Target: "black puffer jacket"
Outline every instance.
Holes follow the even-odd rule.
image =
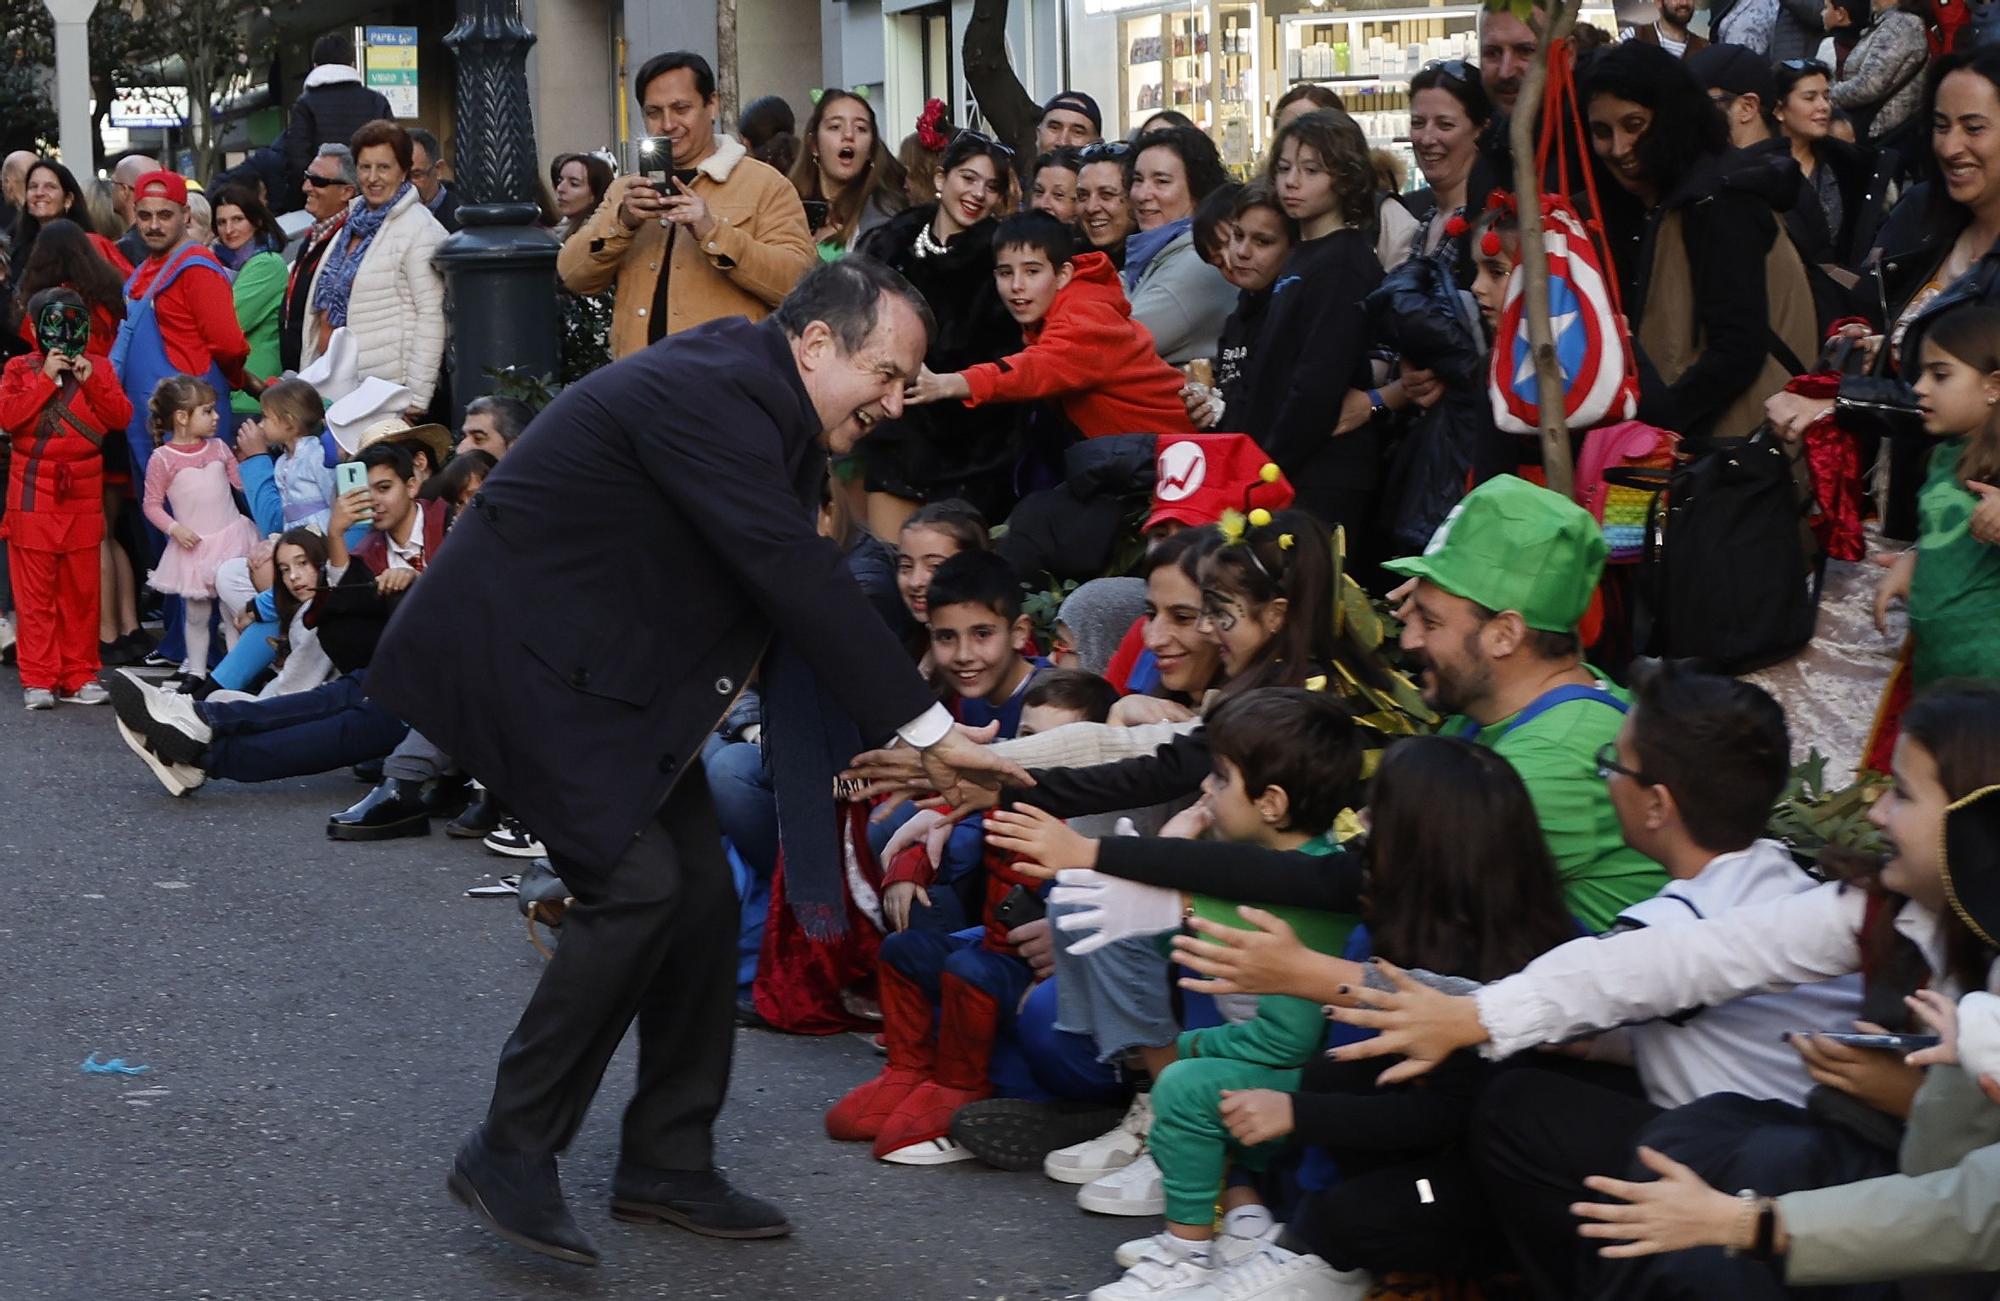
[[[354,133],[368,121],[394,118],[386,96],[364,85],[359,71],[350,66],[328,64],[315,68],[306,80],[306,90],[294,103],[286,129],[273,146],[283,158],[285,185],[271,192],[277,211],[292,211],[302,206],[303,175],[322,144],[349,144]]]
[[[1011,475],[1018,452],[1023,408],[1003,403],[969,409],[958,403],[906,408],[902,418],[876,427],[862,447],[869,488],[919,500],[964,495],[997,523],[1012,506]],[[924,362],[933,372],[945,373],[1000,359],[1022,348],[1021,331],[999,299],[994,282],[992,239],[996,223],[989,219],[950,238],[943,253],[917,256],[917,237],[936,217],[935,203],[901,212],[870,232],[855,250],[892,266],[923,295],[937,321]]]

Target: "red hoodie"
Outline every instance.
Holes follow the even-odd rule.
[[[1086,438],[1127,433],[1194,433],[1179,392],[1187,383],[1182,373],[1159,357],[1149,331],[1133,318],[1117,272],[1105,254],[1091,250],[1074,256],[1072,281],[1057,293],[1043,321],[1024,327],[1025,349],[997,362],[978,364],[962,372],[970,388],[969,406],[998,401],[1058,400],[1065,415]]]

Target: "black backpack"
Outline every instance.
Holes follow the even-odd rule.
[[[1645,655],[1698,661],[1707,670],[1736,675],[1772,665],[1795,655],[1812,640],[1824,568],[1804,524],[1811,500],[1801,501],[1787,448],[1766,426],[1746,438],[1683,438],[1680,460],[1672,471],[1609,468],[1605,479],[1635,487],[1668,490],[1664,512],[1656,501],[1638,576],[1633,643]]]

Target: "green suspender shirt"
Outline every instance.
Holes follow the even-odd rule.
[[[1558,872],[1566,906],[1577,920],[1595,933],[1607,929],[1622,910],[1659,892],[1668,882],[1662,866],[1625,844],[1605,781],[1597,777],[1596,756],[1601,747],[1614,740],[1623,723],[1630,694],[1600,677],[1595,687],[1565,687],[1546,694],[1514,715],[1484,727],[1461,715],[1446,719],[1439,732],[1468,739],[1495,751],[1512,765],[1526,786]]]

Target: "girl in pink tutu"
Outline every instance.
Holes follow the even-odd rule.
[[[158,566],[147,578],[156,591],[182,597],[187,658],[181,670],[186,678],[206,676],[217,567],[224,561],[247,556],[258,538],[254,523],[239,510],[230,490],[243,488],[238,468],[230,448],[215,438],[218,425],[216,392],[205,382],[182,373],[160,381],[148,404],[151,427],[158,442],[146,468],[143,507],[146,519],[169,538]]]

